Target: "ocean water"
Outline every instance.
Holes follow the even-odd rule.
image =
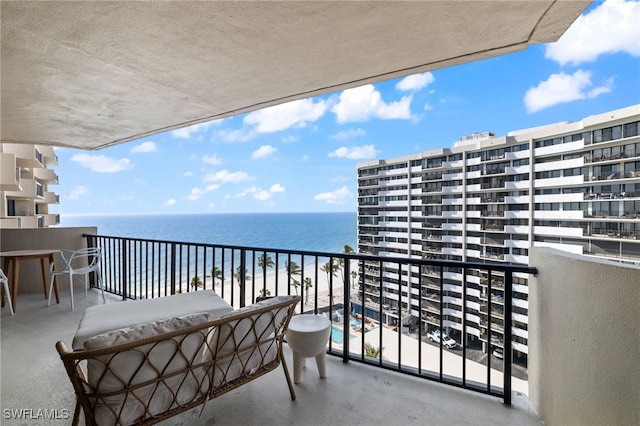
[[[336,253],[342,252],[346,243],[356,250],[357,230],[355,213],[248,213],[246,214],[187,214],[165,215],[107,215],[69,216],[61,215],[60,227],[89,226],[97,226],[99,235],[172,241],[295,250],[318,251]]]

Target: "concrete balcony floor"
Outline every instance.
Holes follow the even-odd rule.
[[[165,421],[164,425],[339,425],[541,425],[542,421],[530,408],[527,398],[521,394],[513,393],[513,406],[504,406],[501,399],[396,373],[355,362],[344,364],[340,358],[328,355],[327,364],[328,378],[319,380],[314,360],[309,359],[300,384],[296,385],[297,400],[291,402],[284,375],[280,369],[207,403],[202,413],[200,407]],[[99,291],[91,290],[87,299],[77,285],[75,293],[76,310],[71,311],[68,291],[61,291],[61,304],[47,307],[42,294],[19,294],[17,314],[12,318],[7,305],[2,309],[1,318],[0,368],[2,425],[53,424],[70,424],[75,404],[73,389],[54,346],[59,339],[70,345],[84,308],[101,301]],[[16,419],[11,416],[8,410],[32,409],[34,416],[39,409],[56,410],[60,417],[67,411],[71,418],[52,420]],[[293,376],[292,356],[287,347],[286,354],[290,371]],[[117,298],[107,295],[107,303],[120,302]]]

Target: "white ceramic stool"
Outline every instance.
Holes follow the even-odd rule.
[[[294,383],[300,383],[302,370],[304,367],[306,358],[311,357],[315,357],[320,378],[326,378],[326,347],[331,331],[331,323],[329,319],[323,316],[310,314],[302,314],[293,316],[290,322],[286,336],[287,342],[293,353],[294,369]]]

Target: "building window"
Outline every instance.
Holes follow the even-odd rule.
[[[640,134],[640,121],[635,121],[637,122],[628,123],[623,126],[623,137],[627,138],[630,137],[636,136]]]
[[[527,158],[524,159],[516,160],[513,161],[513,167],[524,166],[529,165],[529,159]]]

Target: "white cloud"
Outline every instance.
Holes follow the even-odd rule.
[[[102,155],[76,154],[70,160],[78,162],[82,166],[89,169],[94,172],[109,173],[118,172],[129,169],[132,167],[129,159],[123,158],[117,160],[113,158]]]
[[[324,114],[328,106],[327,100],[318,100],[315,104],[312,98],[293,101],[249,113],[243,120],[244,124],[254,126],[256,131],[260,133],[270,133],[284,130],[293,127],[305,127],[307,123],[316,121]]]
[[[421,89],[427,86],[435,81],[434,75],[430,72],[427,72],[419,74],[411,75],[404,78],[396,84],[396,89],[403,91],[416,91]]]
[[[241,129],[229,131],[225,130],[219,131],[218,135],[223,141],[228,142],[245,142],[250,140],[257,136],[257,132],[253,128],[249,129],[245,128],[241,128]]]
[[[263,201],[268,200],[273,195],[269,192],[261,189],[257,191],[253,194],[254,198],[259,199],[257,200]]]
[[[256,199],[260,201],[265,201],[271,198],[273,194],[281,192],[285,192],[285,187],[278,183],[271,185],[270,190],[266,190],[260,187],[252,186],[245,189],[244,191],[237,194],[234,196],[237,198],[245,197],[247,195],[252,195]]]
[[[365,136],[367,134],[365,130],[360,128],[345,130],[344,130],[330,136],[330,139],[337,140],[346,140],[354,138],[359,137]]]
[[[189,171],[185,172],[183,174],[184,177],[189,177],[193,176],[193,172]]]
[[[165,206],[172,206],[176,204],[176,200],[174,199],[168,199],[162,204]]]
[[[279,192],[285,192],[285,187],[278,183],[275,184],[270,187],[270,192],[274,193]]]
[[[215,121],[206,122],[197,124],[180,129],[176,129],[171,132],[172,136],[178,138],[189,139],[192,133],[195,133],[206,130],[211,124],[220,122],[223,120],[213,120]]]
[[[422,108],[426,111],[432,110],[433,108],[429,103],[425,103],[424,107]]]
[[[320,201],[324,201],[329,204],[341,204],[350,199],[352,195],[347,186],[343,186],[343,187],[335,191],[331,192],[326,192],[318,194],[314,196],[314,200]]]
[[[281,141],[284,143],[291,143],[295,142],[299,140],[299,137],[291,135],[289,135],[281,138]]]
[[[341,147],[334,151],[328,154],[329,157],[333,157],[353,159],[370,159],[375,158],[378,152],[373,145],[362,145],[364,146],[348,147]]]
[[[88,188],[84,186],[75,186],[71,191],[68,197],[71,200],[75,200],[80,198],[83,196],[88,194],[89,192]]]
[[[190,193],[187,197],[188,200],[193,201],[197,200],[198,199],[202,196],[204,192],[202,189],[198,188],[193,188]]]
[[[222,163],[221,159],[218,156],[214,155],[204,155],[202,158],[202,162],[204,162],[206,164],[214,165],[218,165]]]
[[[140,144],[134,147],[129,151],[132,153],[144,153],[155,152],[157,149],[156,143],[149,141]]]
[[[400,101],[391,102],[387,103],[383,101],[380,92],[375,89],[373,85],[370,84],[359,87],[345,90],[340,94],[338,103],[333,106],[332,110],[336,115],[337,123],[358,122],[362,122],[367,121],[373,118],[386,119],[412,119],[410,108],[412,99],[411,95],[402,97]]]
[[[277,149],[270,145],[265,145],[261,146],[251,154],[253,159],[257,159],[265,157],[275,153]]]
[[[581,63],[595,61],[600,55],[621,52],[625,52],[633,56],[640,56],[640,2],[633,2],[618,0],[608,0],[598,6],[588,13],[579,17],[557,42],[546,45],[545,57],[563,65],[568,64],[577,65]]]
[[[225,169],[214,173],[210,173],[206,175],[203,180],[205,182],[211,182],[234,183],[246,181],[254,179],[245,172],[230,172]]]
[[[193,201],[197,200],[198,199],[203,195],[208,192],[210,192],[220,188],[221,185],[217,184],[210,184],[203,188],[193,188],[190,193],[187,197],[188,200]]]
[[[613,83],[612,79],[607,80],[604,85],[593,87],[591,80],[591,72],[587,71],[579,70],[572,74],[567,74],[563,73],[551,75],[548,80],[542,82],[527,91],[524,98],[525,107],[528,113],[534,113],[547,107],[580,99],[594,98],[601,94],[610,92]]]

